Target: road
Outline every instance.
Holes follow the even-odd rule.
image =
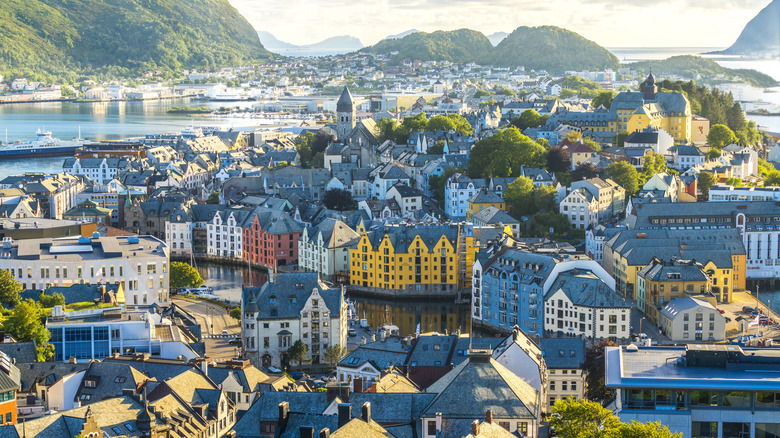
[[[224,308],[205,301],[177,296],[172,297],[175,304],[195,317],[197,321],[201,326],[202,338],[205,343],[207,355],[214,361],[222,361],[236,357],[240,352],[240,348],[227,342],[234,338],[240,336],[240,329],[239,322],[229,316]],[[222,335],[224,329],[229,335]]]
[[[641,311],[637,308],[635,304],[632,304],[631,315],[631,333],[645,333],[655,343],[662,344],[671,342],[669,338],[661,333],[659,328],[652,323],[647,317],[643,315]]]

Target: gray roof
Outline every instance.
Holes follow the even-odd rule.
[[[540,338],[540,346],[543,352],[545,363],[547,368],[560,369],[582,369],[585,359],[585,343],[584,339],[575,337],[567,338]]]
[[[435,244],[442,238],[446,238],[452,247],[457,247],[457,237],[458,231],[456,227],[446,226],[420,226],[393,226],[378,230],[374,233],[369,235],[369,239],[373,248],[378,248],[385,236],[387,236],[396,253],[406,253],[408,247],[412,242],[416,236],[419,236],[427,247],[429,252],[433,252]]]
[[[413,366],[447,366],[449,365],[453,344],[455,344],[458,338],[457,336],[444,336],[436,335],[434,336],[422,336],[418,338],[414,348],[409,357],[408,361],[408,365]]]
[[[476,226],[477,223],[490,225],[491,224],[513,224],[520,223],[520,221],[514,218],[508,213],[495,207],[491,206],[471,215],[472,219]]]
[[[119,364],[121,363],[99,362],[95,361],[90,364],[76,393],[76,398],[80,399],[84,405],[98,402],[107,399],[122,396],[124,389],[135,389],[142,383],[149,379],[140,372],[132,367],[129,363]],[[87,387],[84,382],[91,380],[95,382],[94,387]],[[88,399],[81,398],[86,395]]]
[[[499,195],[494,192],[485,189],[481,189],[468,200],[469,203],[502,203],[505,201]]]
[[[329,405],[326,393],[288,392],[264,392],[237,422],[233,428],[237,438],[259,438],[266,435],[261,432],[261,422],[276,422],[278,418],[278,405],[285,401],[289,403],[291,412],[314,414],[322,414]]]
[[[579,269],[574,269],[569,271],[561,272],[550,287],[545,297],[545,301],[559,290],[564,292],[574,305],[587,307],[606,308],[630,308],[629,304],[607,284],[591,271]]]
[[[344,111],[348,112],[353,110],[353,101],[352,96],[348,88],[345,86],[337,102],[336,106],[336,110],[340,112]]]
[[[707,301],[691,297],[682,297],[671,300],[661,311],[661,315],[673,320],[676,315],[689,309],[703,307],[712,310],[716,309]]]
[[[395,336],[391,336],[382,341],[382,340],[371,342],[361,345],[340,361],[339,366],[344,367],[357,368],[368,362],[375,368],[382,371],[390,366],[402,366],[406,364],[408,356],[412,350],[412,346],[404,342],[402,337]]]
[[[661,282],[676,281],[685,282],[708,281],[708,276],[704,272],[701,265],[693,261],[685,261],[673,259],[669,261],[664,261],[654,260],[649,264],[640,270],[636,275],[654,281],[663,281]]]
[[[257,319],[298,319],[314,288],[316,288],[323,301],[324,307],[331,312],[339,312],[343,301],[342,289],[332,289],[318,279],[318,273],[284,273],[276,275],[275,279],[258,288],[243,288],[242,295],[245,303],[257,302],[259,310]]]
[[[370,402],[372,407],[372,419],[380,423],[387,424],[391,424],[414,423],[418,421],[424,410],[437,396],[437,394],[425,393],[354,393],[350,395],[350,402],[352,409],[352,414],[354,418],[360,415],[362,405],[366,402]]]
[[[16,362],[20,367],[24,364],[37,362],[37,351],[34,342],[30,341],[31,342],[4,342],[0,343],[0,351],[16,361]]]
[[[53,384],[65,376],[87,369],[90,364],[84,363],[73,364],[54,362],[34,362],[21,363],[17,360],[17,366],[20,370],[21,382],[21,387],[20,392],[32,392],[33,386],[37,383],[48,386]]]

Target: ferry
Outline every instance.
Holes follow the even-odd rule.
[[[75,154],[76,150],[89,143],[81,138],[76,138],[71,141],[65,141],[52,137],[52,132],[39,130],[36,133],[36,139],[26,142],[18,141],[11,143],[0,145],[0,159],[7,158],[37,157],[50,156],[66,156]]]

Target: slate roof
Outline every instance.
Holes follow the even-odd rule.
[[[345,86],[337,102],[336,107],[336,111],[341,112],[349,112],[353,110],[354,105],[352,96],[347,86]]]
[[[536,419],[538,414],[539,392],[488,355],[472,356],[426,389],[426,392],[437,394],[436,398],[424,409],[424,416],[433,417],[440,412],[444,418],[483,418],[487,409],[492,409],[494,418],[519,418]]]
[[[309,227],[306,231],[311,241],[317,242],[317,236],[321,233],[323,242],[327,248],[338,248],[351,246],[360,239],[360,235],[342,221],[334,218],[325,218],[316,226]]]
[[[640,270],[637,275],[653,281],[666,282],[672,281],[687,282],[704,282],[708,281],[708,277],[704,272],[701,265],[692,261],[673,260],[667,261],[660,261],[656,259],[652,262]]]
[[[412,349],[412,345],[405,345],[401,337],[395,336],[391,336],[382,341],[380,340],[360,345],[346,356],[339,362],[339,366],[343,367],[356,368],[360,367],[367,362],[380,371],[392,366],[402,366],[406,364],[409,355]]]
[[[457,341],[458,336],[448,336],[435,335],[431,336],[420,336],[417,340],[413,349],[408,359],[408,365],[415,366],[448,366],[450,363],[450,356],[453,344]]]
[[[495,203],[504,203],[505,201],[499,195],[494,192],[485,189],[481,189],[467,201],[472,204]]]
[[[632,133],[625,139],[625,143],[634,144],[658,144],[658,131],[651,132],[647,131],[638,131]]]
[[[472,221],[476,224],[478,223],[492,225],[490,224],[506,224],[504,225],[519,223],[520,221],[514,218],[508,213],[495,207],[491,206],[472,214]]]
[[[564,292],[574,305],[587,307],[606,308],[631,308],[627,301],[619,295],[602,280],[591,271],[579,269],[575,269],[568,271],[559,273],[557,277],[549,289],[545,296],[545,301],[560,290]]]
[[[394,438],[385,428],[380,425],[372,418],[368,421],[366,421],[362,418],[354,418],[346,424],[331,434],[335,438]]]
[[[425,409],[437,396],[437,394],[413,392],[408,393],[351,393],[350,400],[353,418],[359,416],[361,412],[361,407],[365,402],[370,402],[372,407],[372,419],[380,423],[387,424],[400,424],[417,422]]]
[[[427,247],[429,254],[433,252],[435,244],[443,237],[447,239],[453,248],[457,247],[457,228],[448,226],[427,226],[419,225],[417,226],[393,226],[378,230],[373,235],[369,235],[369,239],[373,248],[378,248],[386,235],[389,241],[396,253],[404,253],[408,252],[408,247],[418,235]]]
[[[33,362],[20,363],[17,359],[17,366],[20,372],[21,384],[20,392],[24,393],[33,391],[33,386],[37,383],[48,386],[52,385],[63,377],[87,369],[91,364],[83,363],[73,364],[54,362]],[[36,356],[33,360],[37,360]],[[0,344],[1,346],[6,344]]]
[[[123,389],[135,389],[149,378],[128,364],[110,363],[99,362],[95,361],[90,364],[76,393],[76,398],[81,400],[84,405],[91,404],[110,398],[122,396]],[[95,387],[89,387],[84,383],[91,380],[95,381]],[[88,399],[81,398],[87,394]]]
[[[410,187],[405,184],[397,183],[390,188],[395,189],[399,194],[403,198],[422,197],[422,192],[416,188]]]
[[[266,282],[263,286],[256,288],[244,287],[242,291],[243,298],[245,303],[256,302],[259,308],[257,319],[299,319],[302,311],[314,288],[317,288],[318,292],[322,299],[324,305],[331,312],[340,312],[343,296],[341,288],[332,289],[318,279],[318,273],[282,273],[277,275],[273,281]],[[291,295],[295,295],[295,300],[291,299]]]
[[[305,427],[312,427],[315,435],[313,436],[318,437],[321,430],[327,427],[331,432],[331,436],[338,427],[338,416],[310,413],[302,413],[290,411],[288,415],[288,419],[281,430],[276,430],[274,438],[300,438],[301,435],[300,428]]]
[[[34,343],[31,341],[29,342],[4,342],[0,343],[0,351],[9,357],[16,360],[16,362],[21,368],[22,364],[33,363],[37,362],[37,351]]]
[[[542,350],[547,368],[558,369],[582,369],[585,359],[585,344],[584,339],[575,337],[567,338],[541,338],[539,343]]]
[[[284,392],[264,392],[237,422],[233,428],[237,438],[259,438],[266,435],[261,433],[261,422],[276,422],[278,418],[278,406],[281,402],[288,401],[291,412],[314,414],[322,414],[329,405],[326,393]]]

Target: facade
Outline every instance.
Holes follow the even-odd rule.
[[[96,183],[101,184],[105,184],[117,177],[119,170],[123,168],[127,165],[127,161],[120,158],[109,158],[66,158],[63,164],[63,172],[68,174],[80,176],[85,176]]]
[[[544,357],[547,373],[546,399],[543,400],[549,411],[557,401],[568,398],[572,398],[576,400],[585,400],[587,372],[584,367],[585,357],[585,343],[583,339],[575,337],[556,337],[554,338],[541,338],[539,342]]]
[[[673,342],[678,342],[682,343],[703,341],[708,342],[718,342],[726,340],[725,331],[726,321],[722,314],[709,302],[701,299],[690,297],[684,297],[673,300],[662,309],[659,325],[663,333]]]
[[[0,425],[12,425],[17,424],[17,393],[20,389],[20,381],[19,379],[20,371],[15,365],[15,360],[4,353],[0,351]]]
[[[401,210],[403,217],[412,216],[417,212],[421,210],[423,205],[422,196],[423,198],[422,192],[417,189],[404,185],[398,184],[393,186],[387,191],[386,196],[395,200]]]
[[[780,187],[735,187],[724,184],[717,184],[710,188],[709,195],[709,201],[780,201]]]
[[[661,310],[672,300],[695,295],[701,296],[710,293],[711,287],[709,278],[705,272],[702,265],[693,260],[687,261],[674,259],[667,261],[655,258],[637,273],[638,306],[648,317],[650,321],[657,325],[661,323]]]
[[[347,333],[347,308],[342,289],[332,289],[320,281],[317,273],[269,274],[269,281],[259,288],[242,288],[242,339],[246,352],[250,359],[264,366],[273,366],[284,369],[290,365],[290,358],[287,352],[294,342],[301,340],[308,348],[307,359],[316,364],[325,363],[323,353],[331,344],[346,347]]]
[[[299,265],[301,269],[322,274],[325,278],[332,279],[336,276],[345,277],[349,275],[350,259],[350,249],[359,241],[360,235],[343,222],[336,219],[326,218],[315,227],[306,227],[301,233],[298,245],[299,251]]]
[[[508,210],[507,204],[502,197],[497,194],[486,189],[480,189],[477,193],[468,199],[467,204],[468,210],[466,219],[471,220],[473,214],[477,213],[487,208],[492,207],[505,211]]]
[[[169,299],[169,252],[165,243],[151,236],[102,237],[94,236],[53,239],[29,239],[20,241],[4,240],[0,255],[3,260],[2,267],[12,273],[25,289],[45,289],[51,286],[67,286],[80,283],[97,284],[122,284],[128,306],[149,306],[153,304],[167,306]]]
[[[573,229],[585,229],[589,227],[598,225],[599,221],[599,202],[590,192],[584,189],[572,190],[559,204],[559,212],[568,218]]]
[[[616,414],[624,422],[636,421],[640,422],[659,421],[674,433],[682,433],[683,438],[704,437],[771,437],[780,434],[780,421],[777,414],[780,403],[777,395],[780,391],[780,362],[772,349],[743,349],[735,345],[711,345],[689,344],[683,347],[606,347],[605,352],[606,371],[605,385],[617,391]]]
[[[379,165],[370,171],[368,177],[368,197],[372,197],[376,199],[388,199],[388,190],[396,184],[410,186],[411,182],[411,178],[400,168],[391,162],[385,164]]]
[[[461,283],[461,265],[474,256],[476,249],[469,241],[473,241],[473,237],[459,227],[449,226],[419,226],[399,226],[387,227],[368,233],[363,233],[355,248],[350,250],[350,285],[357,286],[401,290],[410,290],[426,284],[432,287],[457,288]]]
[[[243,226],[244,222],[250,215],[252,210],[245,207],[228,207],[215,212],[213,216],[209,221],[207,225],[208,240],[207,241],[207,255],[242,260],[244,259],[244,230]]]
[[[297,264],[299,255],[298,241],[304,228],[285,212],[263,207],[256,207],[244,222],[243,229],[243,259],[251,262],[270,267],[284,266]]]
[[[484,179],[480,179],[474,180],[465,175],[458,173],[454,173],[447,181],[445,185],[445,198],[444,209],[445,213],[450,219],[457,220],[462,220],[467,218],[469,206],[468,202],[479,190],[486,187],[486,183]]]
[[[623,145],[627,148],[652,148],[655,153],[662,155],[667,155],[669,148],[674,145],[674,138],[662,129],[659,129],[652,126],[648,126],[644,130],[637,132],[632,132],[625,140]]]
[[[613,217],[621,215],[625,209],[625,190],[620,186],[610,179],[593,178],[591,179],[573,182],[571,186],[572,190],[585,189],[594,197],[597,203],[597,212],[600,221],[607,221]]]

